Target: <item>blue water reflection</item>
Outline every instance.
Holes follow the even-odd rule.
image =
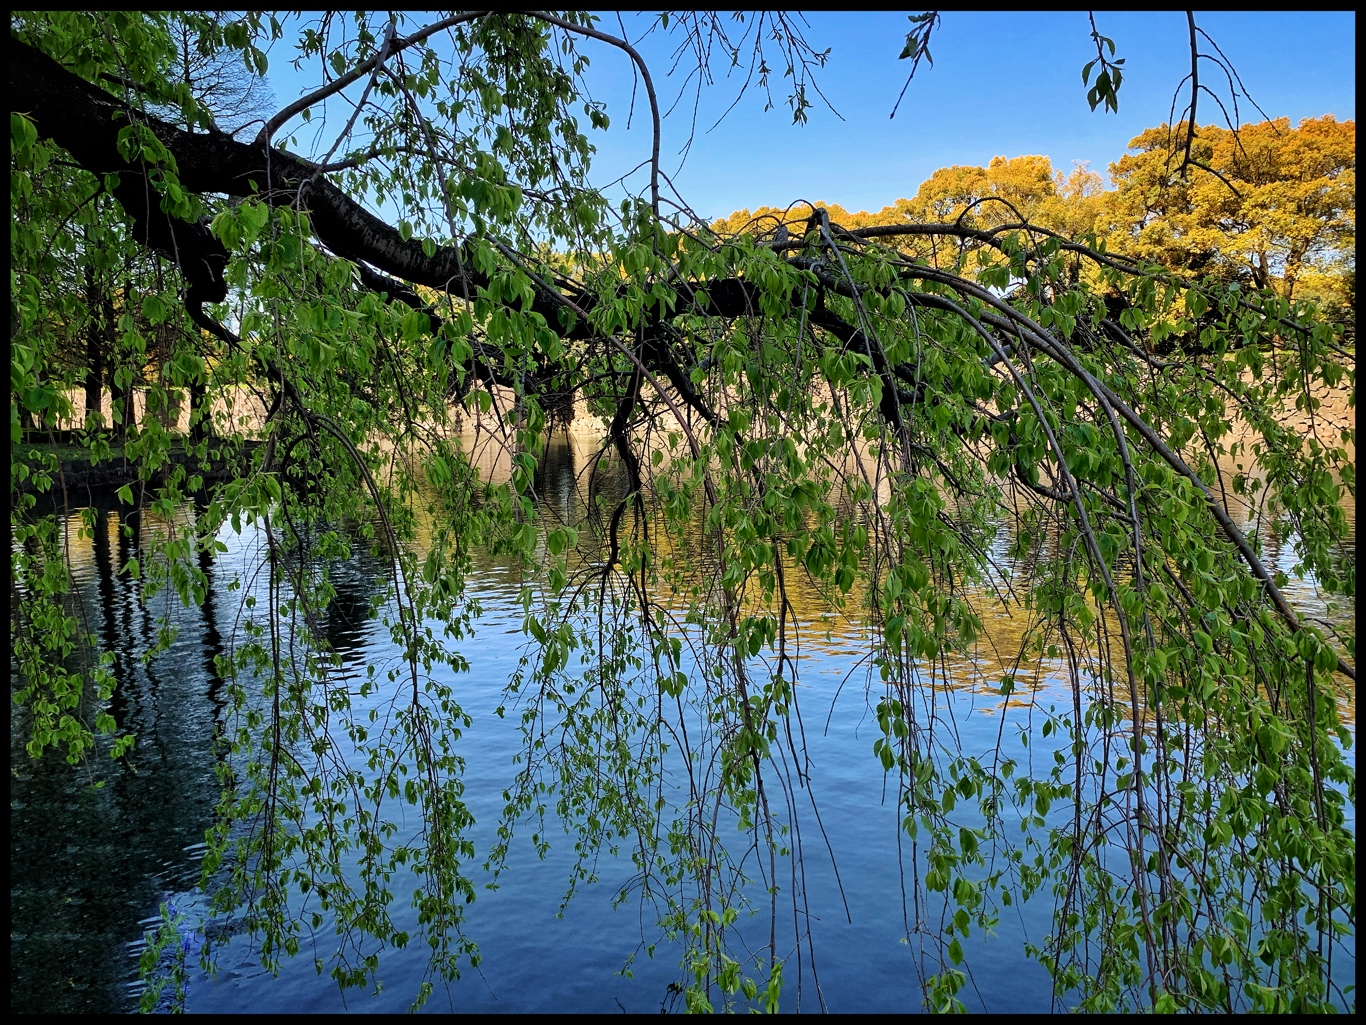
[[[147,603],[136,580],[116,572],[155,523],[148,513],[122,518],[111,499],[95,509],[93,537],[80,539],[72,516],[69,535],[77,598],[102,647],[114,653],[121,686],[110,710],[122,727],[138,735],[138,747],[125,763],[99,762],[83,776],[56,758],[30,762],[22,750],[23,720],[11,710],[12,1006],[15,1010],[91,1011],[128,1009],[136,1004],[139,939],[168,898],[182,915],[186,937],[205,927],[203,895],[195,888],[204,832],[211,822],[226,701],[214,661],[240,633],[243,597],[265,597],[259,536],[219,532],[227,551],[202,566],[216,583],[200,607],[186,607],[164,594]],[[934,907],[917,916],[909,883],[916,855],[900,824],[895,779],[879,773],[872,743],[881,736],[874,709],[882,690],[862,658],[867,650],[860,625],[842,620],[827,638],[813,621],[806,629],[797,697],[805,727],[806,784],[790,788],[804,832],[792,842],[802,855],[779,867],[780,956],[788,959],[783,1009],[903,1012],[917,1010],[934,936],[907,930],[918,919],[935,924]],[[594,867],[598,880],[560,909],[575,863],[572,838],[552,833],[547,855],[538,858],[524,829],[493,889],[479,864],[466,867],[479,892],[463,923],[483,959],[454,985],[436,987],[428,1011],[645,1012],[681,1009],[679,949],[662,940],[653,910],[630,901],[614,909],[612,900],[637,872],[628,857],[601,854]],[[460,644],[471,670],[449,680],[473,723],[460,740],[472,840],[481,855],[492,847],[523,741],[516,713],[494,714],[525,650],[518,578],[487,560],[468,584],[482,607],[476,636]],[[216,973],[206,976],[191,963],[186,1010],[204,1013],[405,1011],[425,977],[425,949],[384,952],[376,991],[340,991],[326,973],[336,943],[329,921],[270,977],[248,935],[228,935],[216,952]],[[992,752],[1000,736],[1016,758],[1048,762],[1053,748],[1033,728],[1050,704],[1071,708],[1068,682],[1043,665],[1028,692],[1007,705],[995,691],[997,670],[962,664],[951,689],[937,694],[937,729],[954,730],[964,753]],[[1021,954],[1025,942],[1042,943],[1051,924],[1052,900],[1004,908],[994,935],[963,943],[970,984],[960,995],[970,1010],[1048,1011],[1056,1006],[1047,972]],[[350,670],[398,658],[388,632],[368,615],[388,568],[375,557],[360,554],[332,571],[337,594],[321,631]],[[550,514],[573,522],[584,514],[572,468],[551,464],[541,472]],[[159,614],[179,630],[171,651],[143,664]],[[767,905],[759,900],[757,917],[735,927],[757,950],[768,941]],[[1318,609],[1312,580],[1290,586],[1292,599]],[[396,926],[416,932],[415,913],[398,901]],[[1270,554],[1279,569],[1294,564],[1286,545]],[[957,819],[971,827],[976,810],[960,807]],[[224,590],[231,579],[245,581],[241,591]]]

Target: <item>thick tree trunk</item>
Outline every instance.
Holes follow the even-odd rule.
[[[207,402],[207,386],[202,383],[192,383],[189,387],[189,415],[188,422],[190,443],[198,444],[208,438],[211,427]]]
[[[85,401],[85,424],[87,428],[104,427],[102,415],[103,383],[105,371],[105,352],[107,335],[101,314],[102,306],[93,268],[86,267],[86,299],[89,315],[86,332],[86,372],[84,381]]]
[[[120,386],[117,379],[117,364],[111,368],[110,380],[112,432],[115,438],[121,442],[126,438],[131,421],[131,412],[132,398],[131,389],[126,389]]]
[[[1257,261],[1254,266],[1254,280],[1258,288],[1267,289],[1272,288],[1272,284],[1266,252],[1258,252]]]
[[[112,297],[106,293],[101,298],[100,306],[103,335],[107,342],[108,361],[111,395],[111,416],[114,435],[121,442],[127,438],[135,423],[133,378],[130,372],[127,386],[121,386],[118,381],[118,373],[120,369],[132,370],[114,343],[116,318]],[[125,288],[124,296],[131,295],[131,285]]]

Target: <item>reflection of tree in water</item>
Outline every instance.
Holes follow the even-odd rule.
[[[631,489],[630,473],[628,468],[613,449],[603,449],[592,461],[588,469],[587,512],[590,521],[604,529],[618,503],[629,497]]]
[[[576,519],[575,500],[578,490],[574,450],[567,433],[552,435],[536,465],[533,477],[533,488],[540,503],[565,523],[573,524]]]
[[[138,552],[139,532],[160,529],[153,514],[116,517],[112,500],[97,509],[89,561],[77,568],[76,596],[101,647],[115,655],[120,688],[113,704],[120,724],[138,734],[139,742],[126,767],[96,756],[91,769],[106,781],[103,790],[89,788],[90,775],[51,757],[32,764],[12,740],[12,1005],[21,1010],[71,1012],[127,1006],[134,964],[124,946],[141,935],[140,919],[154,912],[164,892],[193,886],[195,858],[186,854],[202,838],[217,792],[212,770],[219,755],[214,739],[224,711],[223,687],[213,661],[226,648],[213,584],[225,573],[206,550],[195,556],[211,585],[201,605],[170,608],[181,639],[171,651],[144,667],[139,657],[149,643],[148,612],[137,580],[117,569]],[[388,562],[364,554],[327,565],[336,595],[318,622],[320,639],[346,660],[374,658],[385,642],[367,634],[372,604],[384,585]],[[595,469],[567,444],[552,444],[538,465],[535,483],[543,517],[581,525],[585,511],[582,497],[589,484],[608,515],[627,490],[625,469],[608,454]],[[981,610],[995,609],[974,654],[974,668],[997,683],[1033,625],[1029,613],[985,590],[964,594]],[[1027,586],[1029,558],[1014,563],[1008,556],[1013,537],[1003,529],[991,550],[1018,585]],[[1289,546],[1266,537],[1268,558],[1288,571]],[[1053,551],[1058,534],[1041,526],[1028,551]],[[236,599],[228,598],[223,629],[229,633]],[[1024,672],[1014,704],[1029,700]],[[795,596],[804,579],[794,568],[791,578]],[[806,592],[802,592],[798,611],[806,620]],[[812,590],[809,604],[814,615],[819,596]],[[71,521],[69,535],[75,538],[79,514]],[[944,664],[956,680],[959,663]]]
[[[137,971],[127,945],[142,937],[141,919],[154,914],[165,892],[191,888],[198,878],[197,855],[219,791],[214,771],[224,699],[212,659],[224,649],[210,590],[202,606],[183,606],[175,599],[148,609],[138,580],[120,570],[138,550],[140,530],[156,528],[146,514],[117,516],[113,495],[93,496],[93,532],[88,542],[79,541],[80,509],[67,518],[69,546],[89,544],[89,552],[72,552],[73,598],[81,607],[80,618],[100,649],[111,653],[118,686],[108,708],[122,729],[135,734],[138,743],[122,761],[111,761],[103,744],[81,765],[71,766],[53,751],[34,762],[21,743],[28,730],[11,723],[11,1008],[21,1012],[75,1013],[130,1008],[137,1000],[129,985]],[[162,613],[180,634],[170,650],[144,664],[142,657],[153,639]],[[90,663],[95,654],[82,644],[72,657]],[[203,552],[199,566],[212,571],[213,556]]]
[[[332,564],[329,577],[335,591],[322,618],[321,638],[333,652],[344,659],[363,656],[368,624],[372,618],[372,603],[379,585],[377,578],[381,568],[369,558],[362,556],[348,562]]]
[[[222,727],[226,711],[227,696],[224,692],[224,683],[216,667],[216,659],[226,653],[222,636],[218,627],[213,568],[215,559],[212,549],[201,546],[197,554],[197,562],[206,582],[204,599],[200,606],[203,626],[203,660],[205,674],[209,681],[208,695],[213,705],[215,723]],[[194,514],[197,523],[203,518],[208,508],[207,496],[202,494],[194,501]]]

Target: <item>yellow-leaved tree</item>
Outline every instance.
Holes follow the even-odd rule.
[[[1190,156],[1208,170],[1192,169],[1184,179],[1174,173],[1183,159],[1185,123],[1148,129],[1130,143],[1131,152],[1109,168],[1117,190],[1110,205],[1108,240],[1111,250],[1154,261],[1171,270],[1214,275],[1275,289],[1283,298],[1314,298],[1329,306],[1350,307],[1354,288],[1355,202],[1355,122],[1338,122],[1331,114],[1303,120],[1293,129],[1287,117],[1245,125],[1236,133],[1214,125],[1197,129]]]

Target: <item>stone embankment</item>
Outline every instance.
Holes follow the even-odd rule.
[[[27,450],[54,450],[63,453],[52,481],[50,493],[72,495],[114,490],[125,485],[136,485],[140,479],[137,465],[117,451],[109,458],[93,464],[87,455],[65,456],[80,443],[70,432],[48,430],[29,436],[12,447],[12,462]],[[182,450],[171,450],[167,463],[152,474],[148,484],[158,486],[164,482],[167,470],[176,466],[185,467],[188,476],[198,474],[207,488],[239,474],[249,465],[253,454],[263,442],[248,440],[237,444],[235,452],[218,454],[213,458],[202,461]],[[21,481],[15,480],[12,472],[12,493],[30,493],[38,490],[32,475]],[[27,460],[31,468],[37,460]]]

